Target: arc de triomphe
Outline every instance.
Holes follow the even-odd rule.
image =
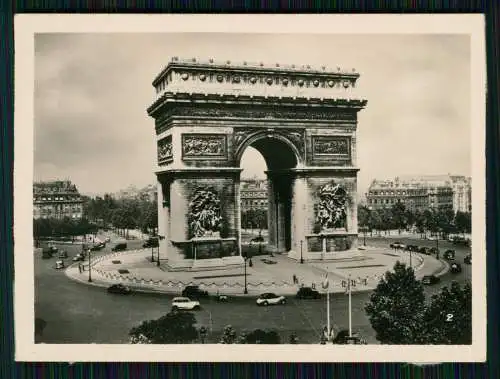
[[[242,264],[240,208],[240,160],[246,148],[251,145],[261,153],[267,163],[269,239],[267,249],[274,252],[287,253],[292,259],[319,260],[350,254],[357,249],[357,180],[356,143],[357,115],[368,101],[355,98],[355,88],[359,73],[318,68],[254,64],[189,60],[172,59],[153,81],[157,96],[147,113],[154,118],[157,139],[158,225],[160,240],[160,258],[171,269],[198,269],[230,267]]]

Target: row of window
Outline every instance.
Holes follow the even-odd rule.
[[[35,197],[34,196],[33,201],[80,201],[82,200],[78,197],[77,197],[58,196],[54,197]]]

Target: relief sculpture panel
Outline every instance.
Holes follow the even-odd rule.
[[[214,134],[182,134],[182,153],[183,159],[227,159],[227,144],[226,135]]]
[[[157,146],[157,154],[158,164],[161,165],[166,164],[172,161],[173,160],[172,141],[172,136],[170,135],[158,141]]]
[[[348,199],[348,194],[345,188],[335,182],[331,182],[321,187],[318,192],[318,198],[319,200],[316,207],[316,222],[319,226],[321,232],[342,228],[342,229],[346,228],[347,207]]]
[[[220,208],[220,200],[215,190],[211,189],[204,189],[200,188],[195,191],[189,204],[188,222],[189,230],[189,237],[192,238],[220,236],[220,229],[222,218]]]
[[[350,160],[351,156],[351,138],[347,136],[313,136],[312,143],[313,157],[316,159],[327,159],[332,158],[346,160]]]

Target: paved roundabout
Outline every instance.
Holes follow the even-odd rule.
[[[169,271],[163,263],[159,268],[151,259],[150,250],[144,249],[106,254],[91,259],[92,273],[92,282],[88,282],[88,260],[84,264],[84,270],[80,271],[76,263],[66,269],[66,276],[82,283],[102,287],[117,283],[123,283],[137,291],[146,292],[158,292],[178,295],[186,285],[198,285],[212,294],[225,294],[234,296],[256,296],[263,292],[272,292],[282,295],[294,295],[300,286],[311,286],[321,292],[325,292],[321,285],[327,275],[330,293],[340,293],[345,291],[344,285],[347,278],[356,281],[357,291],[370,290],[377,285],[381,277],[399,261],[409,265],[410,255],[406,252],[397,252],[387,249],[369,247],[350,258],[345,258],[301,264],[282,255],[252,257],[252,266],[246,265],[246,279],[244,267],[229,268],[224,270],[200,271]],[[430,256],[413,253],[411,259],[417,278],[430,274],[443,275],[448,271],[447,263]],[[248,294],[244,295],[245,278]],[[293,281],[294,275],[298,281]]]

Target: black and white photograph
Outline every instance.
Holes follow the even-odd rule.
[[[16,359],[48,361],[382,361],[425,362],[484,361],[486,352],[485,227],[485,62],[483,21],[480,15],[364,16],[114,16],[27,15],[16,19],[15,197],[15,282]]]

